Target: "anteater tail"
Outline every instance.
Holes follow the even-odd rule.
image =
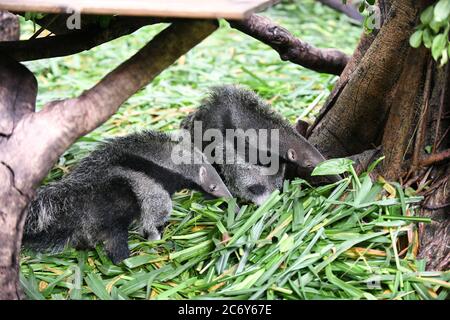
[[[68,188],[69,187],[60,182],[56,182],[39,188],[35,199],[29,205],[24,229],[23,242],[24,247],[38,252],[50,252],[54,253],[62,251],[71,238],[73,234],[75,226],[68,222],[66,211],[69,209]]]

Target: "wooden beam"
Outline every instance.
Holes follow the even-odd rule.
[[[0,0],[0,10],[7,10],[13,12],[29,12],[58,13],[79,12],[83,14],[116,15],[141,16],[213,19],[221,18],[232,19],[244,19],[254,12],[262,10],[278,2],[280,0],[167,0],[163,1],[141,0],[30,0]]]

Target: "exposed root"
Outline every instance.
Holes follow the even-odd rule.
[[[424,158],[420,161],[420,165],[423,166],[430,166],[437,163],[450,159],[450,149],[447,149],[441,152],[432,154]]]

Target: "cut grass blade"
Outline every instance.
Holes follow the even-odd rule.
[[[103,300],[112,300],[112,298],[109,293],[108,293],[104,284],[100,276],[96,274],[92,273],[89,273],[85,279],[85,280],[87,284],[95,295],[100,299]]]

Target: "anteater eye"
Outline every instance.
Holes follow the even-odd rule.
[[[310,168],[314,167],[313,163],[311,161],[305,160],[304,165],[306,166],[304,167]]]
[[[211,193],[212,192],[216,191],[217,187],[217,185],[213,184],[212,183],[209,187]]]

